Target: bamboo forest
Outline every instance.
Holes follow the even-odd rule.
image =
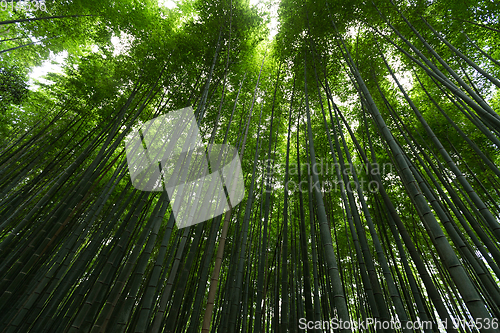
[[[500,332],[500,2],[496,0],[54,0],[2,1],[0,14],[0,332],[258,333],[263,332]],[[166,173],[193,175],[189,158],[169,170],[167,160],[150,160],[157,187],[146,189],[137,185],[134,155],[127,142],[132,137],[147,158],[154,140],[144,128],[163,119],[172,131],[159,129],[155,136],[174,138],[171,132],[185,133],[173,120],[179,110],[188,112],[205,164],[213,146],[232,147],[241,197],[236,200],[229,189],[226,165],[210,163],[221,197],[205,192],[204,207],[193,206],[201,192],[189,189],[195,178],[176,183],[175,192],[167,189]],[[188,211],[200,211],[204,217],[187,224],[179,223]],[[226,202],[223,210],[211,210],[216,197]],[[178,209],[183,197],[186,201],[186,211]]]

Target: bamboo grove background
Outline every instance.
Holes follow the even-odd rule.
[[[401,321],[433,321],[433,327],[414,331],[439,332],[438,322],[462,321],[456,328],[449,324],[446,332],[478,332],[479,328],[463,324],[477,318],[500,318],[500,153],[500,22],[500,3],[493,1],[380,1],[283,0],[279,3],[277,36],[268,40],[269,3],[254,7],[244,0],[182,1],[172,10],[151,1],[46,1],[47,12],[2,11],[0,135],[0,332],[298,332],[301,317],[311,321],[337,319],[357,321],[372,318]],[[126,162],[124,138],[137,123],[192,105],[206,143],[228,143],[238,148],[244,172],[246,199],[220,217],[183,229],[177,230],[166,193],[137,191],[131,184]],[[68,53],[62,74],[48,74],[49,83],[38,83],[39,89],[27,89],[27,73],[45,57],[64,50]],[[308,168],[320,164],[329,165],[328,172],[307,172]],[[112,47],[110,37],[122,35],[121,51]],[[495,326],[480,331],[500,332]],[[305,191],[284,185],[294,183]]]

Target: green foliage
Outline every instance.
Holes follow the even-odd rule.
[[[8,331],[33,332],[99,331],[141,332],[152,331],[198,332],[207,325],[221,332],[237,332],[261,326],[272,332],[296,331],[299,318],[326,320],[342,314],[343,305],[352,320],[392,314],[400,318],[465,319],[483,312],[498,317],[500,265],[500,227],[499,138],[500,88],[447,45],[427,26],[426,21],[467,58],[496,79],[500,74],[498,40],[500,4],[493,1],[411,0],[406,1],[282,0],[278,4],[279,30],[273,41],[267,39],[271,0],[253,8],[247,0],[181,0],[171,10],[152,0],[86,0],[46,1],[48,12],[0,11],[0,21],[21,20],[0,26],[2,48],[0,74],[0,325]],[[137,191],[130,182],[124,139],[136,125],[188,105],[197,111],[203,143],[226,143],[239,148],[246,192],[242,202],[226,215],[189,229],[178,229],[166,195]],[[61,74],[49,73],[36,91],[28,90],[28,73],[51,54],[67,51]],[[328,169],[317,177],[330,191],[311,192],[311,150]],[[363,187],[358,193],[340,185],[345,178],[354,183],[354,171]],[[291,138],[289,169],[285,167],[288,134]],[[348,167],[339,179],[336,169],[342,162]],[[371,173],[367,162],[380,167],[377,174]],[[301,177],[292,169],[301,159]],[[291,191],[285,184],[286,175],[295,185]],[[284,211],[285,192],[288,188],[288,211]],[[228,233],[224,244],[220,239],[224,229]],[[203,310],[213,300],[213,312]],[[269,176],[268,161],[274,166]]]
[[[28,92],[27,83],[27,78],[26,73],[23,73],[20,68],[14,66],[9,67],[4,67],[0,68],[0,112],[5,113],[7,108],[12,104],[17,105],[21,104],[25,98]]]

